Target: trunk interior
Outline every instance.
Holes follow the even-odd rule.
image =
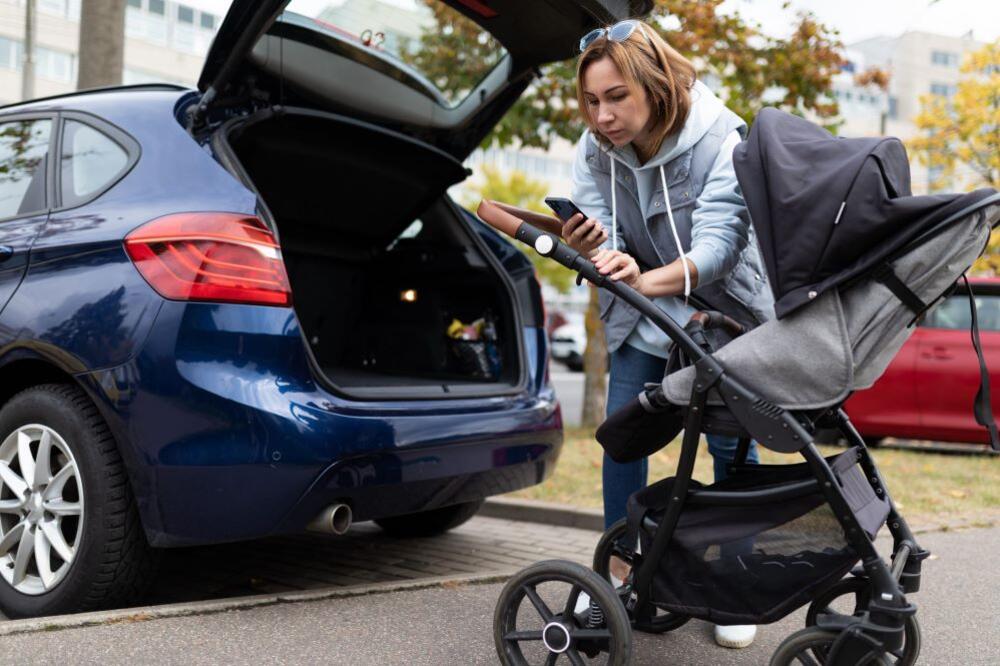
[[[508,393],[522,382],[520,333],[512,290],[500,267],[445,194],[447,187],[465,177],[464,168],[450,156],[418,141],[346,118],[312,112],[289,112],[235,124],[222,135],[234,168],[257,189],[280,242],[293,293],[293,303],[305,337],[323,379],[344,394],[366,399],[462,397]]]

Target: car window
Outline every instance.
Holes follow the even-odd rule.
[[[292,0],[286,8],[285,20],[294,20],[289,15],[298,15],[310,29],[362,46],[365,54],[386,60],[417,75],[440,94],[445,107],[453,107],[462,102],[507,53],[500,43],[474,21],[438,0],[394,0],[388,3],[322,2],[315,0]],[[370,57],[359,61],[369,66],[376,64]],[[473,6],[474,11],[484,11]]]
[[[67,120],[63,127],[61,166],[61,191],[63,207],[71,207],[81,204],[115,179],[128,162],[128,155],[125,149],[112,139],[95,128],[78,121]]]
[[[8,218],[45,209],[45,166],[51,131],[51,120],[43,119],[0,123],[0,218]]]
[[[962,294],[949,297],[930,312],[923,326],[934,328],[960,330],[968,330],[971,325],[971,313],[967,294]],[[1000,331],[1000,296],[979,294],[975,296],[979,327],[981,331]]]

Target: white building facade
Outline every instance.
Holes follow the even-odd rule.
[[[194,87],[209,46],[229,5],[228,0],[188,0],[184,3],[165,0],[127,0],[123,83],[170,82]],[[36,0],[35,57],[35,97],[71,92],[76,89],[81,0]],[[21,100],[25,24],[25,0],[0,0],[0,104],[10,104]]]

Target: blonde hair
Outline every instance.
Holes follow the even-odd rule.
[[[634,94],[642,90],[651,106],[651,114],[655,119],[651,134],[654,139],[652,154],[656,153],[667,136],[679,132],[687,118],[691,103],[690,91],[696,81],[696,72],[691,62],[673,48],[648,24],[638,21],[638,26],[626,40],[619,42],[604,37],[596,40],[585,49],[578,59],[576,80],[578,104],[584,121],[595,136],[607,146],[611,143],[598,129],[584,96],[583,76],[590,65],[606,57],[615,65]]]

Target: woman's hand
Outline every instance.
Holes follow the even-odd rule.
[[[627,254],[613,250],[599,250],[592,258],[596,268],[603,275],[609,275],[612,280],[620,281],[639,291],[642,275],[638,265],[634,258]]]
[[[607,232],[597,220],[593,218],[584,219],[584,216],[578,213],[572,217],[562,226],[562,236],[568,245],[585,256],[591,257],[594,253],[607,238]]]

